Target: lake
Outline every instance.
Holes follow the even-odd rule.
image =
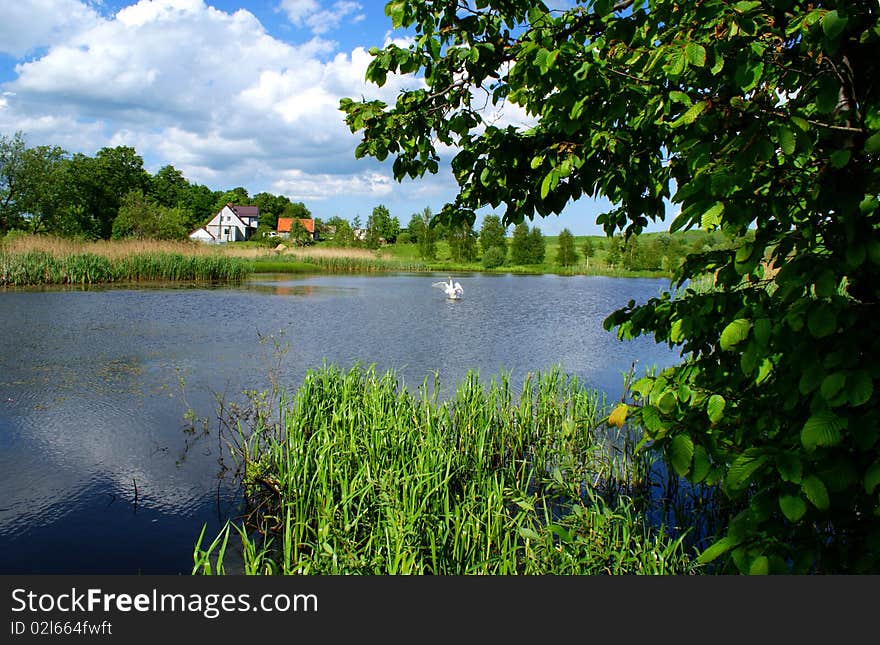
[[[345,367],[374,364],[379,371],[394,369],[404,386],[414,389],[438,373],[442,393],[450,393],[470,369],[478,371],[485,383],[503,371],[510,374],[512,387],[520,387],[527,373],[558,366],[614,399],[620,396],[624,375],[637,360],[636,375],[652,365],[674,364],[678,354],[646,337],[623,343],[601,327],[605,316],[631,299],[641,303],[669,286],[666,280],[577,276],[454,274],[465,290],[461,300],[449,300],[431,283],[448,278],[445,274],[393,274],[374,276],[258,276],[239,286],[210,288],[92,288],[85,290],[13,290],[0,292],[0,542],[0,573],[53,574],[189,574],[193,547],[204,524],[211,539],[235,509],[235,496],[217,476],[221,449],[215,437],[198,440],[187,434],[186,411],[208,418],[215,417],[218,400],[241,401],[243,390],[267,390],[276,360],[280,383],[294,389],[307,370],[325,361]]]

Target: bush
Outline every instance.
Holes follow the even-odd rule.
[[[504,264],[506,255],[504,251],[501,247],[494,246],[485,251],[482,257],[482,264],[484,268],[489,269],[496,268]]]

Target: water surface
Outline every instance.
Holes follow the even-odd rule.
[[[242,391],[267,389],[279,347],[287,347],[278,374],[282,384],[294,389],[308,369],[327,361],[347,368],[356,363],[395,370],[404,385],[413,388],[439,374],[442,393],[450,393],[469,370],[476,370],[486,382],[504,370],[516,388],[528,373],[558,366],[613,398],[620,397],[623,376],[637,360],[636,371],[676,361],[676,354],[646,338],[624,343],[602,328],[602,320],[616,308],[655,296],[668,285],[666,280],[586,277],[455,274],[465,289],[461,300],[449,300],[430,284],[447,275],[396,274],[377,276],[260,276],[240,286],[221,288],[100,288],[83,291],[21,290],[0,292],[0,542],[0,573],[190,573],[193,546],[203,524],[212,538],[234,508],[234,498],[216,479],[222,447],[211,438],[188,443],[186,412],[211,419],[220,400],[241,401]]]

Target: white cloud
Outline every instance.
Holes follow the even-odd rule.
[[[318,37],[295,45],[272,37],[254,15],[243,9],[230,14],[206,5],[202,0],[143,0],[108,17],[98,18],[62,36],[58,34],[43,55],[16,65],[17,78],[1,86],[0,127],[5,131],[23,130],[34,144],[49,143],[93,155],[101,146],[133,145],[152,171],[171,162],[191,180],[219,188],[241,185],[254,192],[280,188],[294,192],[301,199],[320,199],[347,191],[369,195],[388,194],[391,180],[364,168],[368,161],[354,159],[357,137],[351,134],[338,107],[341,96],[394,99],[401,88],[418,82],[410,78],[390,77],[382,89],[363,81],[370,57],[364,48],[334,53],[332,44]],[[352,3],[336,3],[334,10],[350,15]],[[305,18],[320,14],[304,2]]]
[[[341,176],[325,174],[307,174],[297,170],[291,170],[283,173],[274,183],[275,190],[283,194],[295,195],[302,200],[321,200],[335,194],[356,194],[377,198],[390,195],[394,189],[395,183],[392,178],[377,172],[367,172],[351,176]]]
[[[362,7],[360,3],[350,0],[338,0],[326,6],[316,0],[282,0],[279,8],[288,18],[293,25],[300,27],[308,27],[314,34],[319,35],[337,28],[347,17],[353,22],[357,22],[363,19]]]
[[[100,21],[100,17],[91,7],[76,0],[10,0],[0,4],[0,52],[20,57],[88,28]]]

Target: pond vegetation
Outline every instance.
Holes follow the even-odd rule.
[[[294,396],[252,393],[250,406],[228,409],[225,436],[248,500],[242,517],[209,542],[203,531],[195,547],[193,574],[226,574],[229,548],[240,549],[245,574],[684,574],[698,571],[688,531],[676,531],[650,521],[652,462],[647,453],[633,451],[637,436],[607,423],[604,398],[557,370],[528,375],[518,396],[504,374],[487,385],[470,372],[447,401],[438,400],[436,383],[424,382],[415,393],[401,387],[393,371],[382,374],[359,365],[347,370],[327,364],[309,371]]]

